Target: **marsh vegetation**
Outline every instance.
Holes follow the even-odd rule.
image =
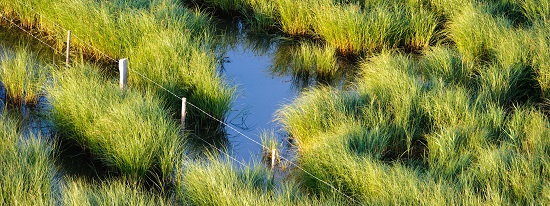
[[[546,0],[488,1],[461,0],[445,1],[430,0],[398,1],[281,0],[105,1],[63,0],[54,2],[42,0],[25,1],[5,0],[0,3],[0,29],[15,33],[22,27],[59,51],[63,49],[67,28],[77,35],[71,51],[74,57],[70,67],[65,68],[54,52],[45,52],[35,46],[17,41],[4,51],[0,63],[0,80],[6,91],[6,102],[0,120],[0,203],[11,205],[116,205],[120,204],[169,205],[540,205],[550,204],[550,5]],[[239,87],[228,84],[217,68],[225,48],[233,39],[217,35],[214,25],[221,18],[239,18],[245,32],[276,39],[279,43],[274,52],[272,73],[292,76],[299,91],[295,100],[279,108],[275,118],[290,135],[289,141],[296,152],[290,168],[272,170],[259,159],[240,165],[208,145],[200,147],[197,156],[193,138],[205,135],[201,130],[222,134],[225,128],[200,111],[190,107],[186,128],[182,129],[179,122],[180,97],[184,97],[216,118],[225,120]],[[93,169],[109,174],[101,178],[61,172],[65,140],[102,166]],[[50,121],[55,134],[50,137],[34,131],[27,131],[20,110],[26,107],[34,107],[40,97],[45,97],[52,107],[39,116]],[[130,58],[132,71],[154,80],[158,85],[138,75],[130,75],[128,90],[119,90],[114,69],[117,58]],[[282,147],[269,130],[263,134],[264,156],[270,157],[270,149]],[[223,135],[211,135],[209,141],[223,142]]]

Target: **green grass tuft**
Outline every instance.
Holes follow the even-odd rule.
[[[9,17],[21,20],[22,25],[27,27],[61,51],[65,47],[66,31],[54,25],[59,25],[65,29],[70,29],[74,35],[79,36],[72,43],[73,51],[77,52],[77,56],[89,57],[112,65],[111,57],[116,59],[129,58],[129,67],[133,70],[145,75],[177,95],[185,97],[217,118],[222,119],[229,110],[229,106],[232,99],[233,90],[215,72],[215,58],[211,51],[215,48],[215,43],[211,37],[210,19],[204,14],[184,8],[177,0],[158,0],[149,2],[141,1],[132,2],[122,1],[92,1],[80,0],[72,1],[66,0],[53,2],[42,0],[35,0],[21,4],[19,0],[10,0],[0,2],[0,12]],[[144,91],[153,88],[161,94],[175,112],[181,107],[181,101],[160,88],[155,84],[135,73],[130,73],[129,85]],[[205,125],[207,118],[194,110],[190,109],[189,115],[193,117],[194,125]],[[38,11],[41,16],[33,12]]]
[[[291,45],[281,45],[274,54],[273,60],[273,64],[271,68],[272,72],[277,75],[288,75],[293,77],[293,83],[299,88],[310,86],[312,80],[315,82],[325,84],[337,84],[337,82],[343,74],[343,68],[338,62],[338,58],[335,49],[328,46],[320,46],[313,43],[302,42],[297,46],[293,44]]]
[[[81,179],[68,179],[63,188],[63,200],[62,205],[70,206],[75,205],[84,205],[88,206],[97,205],[171,205],[169,201],[162,197],[158,194],[144,189],[140,186],[123,180],[115,180],[99,183],[88,183]]]
[[[285,128],[297,141],[299,165],[317,177],[364,204],[386,205],[447,204],[475,205],[484,204],[545,204],[549,200],[544,198],[548,191],[543,185],[549,181],[550,173],[545,169],[548,163],[546,151],[548,144],[544,139],[550,131],[550,120],[531,101],[515,101],[525,89],[534,90],[533,84],[524,84],[533,81],[532,73],[518,68],[506,69],[499,64],[489,71],[482,66],[472,66],[460,55],[447,48],[435,48],[420,57],[389,52],[385,52],[369,59],[361,66],[362,76],[354,87],[342,90],[323,88],[312,89],[279,111],[279,117]],[[330,194],[341,197],[335,190],[309,175],[298,171],[298,178],[303,181],[306,189],[318,194]],[[507,62],[521,63],[529,58],[509,58],[498,55],[505,50],[495,50],[495,62],[502,64]],[[495,75],[493,79],[486,76],[488,71]],[[511,101],[515,104],[503,104],[503,101]]]
[[[291,181],[280,182],[276,184],[272,178],[271,172],[267,170],[264,166],[258,165],[249,167],[237,168],[227,160],[220,160],[211,158],[207,161],[203,160],[185,162],[183,171],[178,172],[176,176],[176,195],[179,203],[183,205],[272,205],[329,205],[338,203],[333,198],[324,196],[317,197],[301,192],[298,184]]]
[[[0,205],[54,205],[54,190],[53,188],[55,171],[52,159],[52,146],[40,135],[32,134],[25,138],[19,131],[19,123],[4,111],[0,120]]]
[[[33,105],[37,104],[38,99],[43,93],[43,89],[49,75],[49,68],[39,64],[36,56],[31,52],[27,50],[30,49],[24,46],[20,49],[17,49],[14,53],[6,51],[0,62],[0,81],[5,87],[7,91],[7,97],[8,101],[17,104],[23,102],[26,104]]]
[[[135,178],[143,178],[147,175],[157,170],[161,173],[153,174],[161,178],[169,178],[170,174],[174,169],[175,159],[180,158],[182,140],[180,133],[181,128],[172,120],[161,101],[150,93],[141,94],[131,89],[120,92],[118,85],[101,77],[96,68],[85,65],[76,65],[71,68],[54,74],[54,85],[48,89],[48,97],[53,106],[52,119],[57,130],[63,137],[73,140],[96,155],[107,164],[115,168],[125,175]]]

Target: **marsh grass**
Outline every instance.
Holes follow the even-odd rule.
[[[438,24],[437,16],[425,9],[411,5],[403,4],[393,4],[389,3],[385,4],[380,4],[364,10],[358,6],[353,4],[343,5],[324,5],[316,10],[314,29],[328,44],[336,48],[342,54],[347,55],[352,54],[375,53],[387,48],[405,48],[405,50],[417,50],[425,48],[436,38],[436,28]]]
[[[54,205],[54,200],[53,181],[55,173],[52,157],[52,145],[40,135],[32,134],[25,138],[20,131],[20,122],[5,110],[0,118],[0,204],[5,205]]]
[[[544,98],[545,98],[548,103],[550,99],[550,44],[549,35],[550,27],[546,26],[547,27],[541,27],[537,28],[535,34],[534,41],[537,46],[534,51],[533,60],[532,58],[533,64],[533,68],[536,73],[536,80],[537,80]]]
[[[275,30],[279,24],[277,20],[277,11],[276,7],[279,5],[273,1],[253,0],[249,0],[252,10],[251,14],[246,15],[246,21],[250,26],[251,30],[257,32],[262,33],[271,32]]]
[[[543,185],[548,181],[548,172],[544,169],[547,165],[545,149],[548,145],[543,139],[548,136],[550,125],[547,116],[536,108],[536,100],[517,101],[527,88],[527,95],[533,95],[530,91],[537,90],[532,71],[520,69],[514,65],[530,65],[530,57],[512,56],[500,49],[494,50],[493,69],[474,65],[452,49],[435,47],[419,57],[392,52],[384,52],[365,61],[361,67],[362,75],[355,87],[342,90],[327,88],[312,89],[279,111],[279,118],[288,132],[295,138],[298,149],[299,165],[363,204],[385,205],[390,204],[460,204],[464,205],[491,204],[544,204],[549,200],[544,198],[548,192]],[[297,171],[299,179],[303,181],[306,189],[318,194],[338,194],[333,189],[307,174]],[[512,45],[508,44],[509,52],[522,52]],[[494,74],[492,79],[486,76],[489,72]],[[515,102],[511,104],[502,103],[507,101]],[[504,65],[512,66],[508,70]]]
[[[473,2],[470,0],[429,0],[427,3],[429,8],[437,14],[443,21],[447,21],[448,19],[449,18],[454,16],[461,12],[463,8],[467,8],[471,6],[472,6]]]
[[[282,108],[279,114],[280,121],[285,125],[285,129],[298,140],[300,149],[306,150],[312,145],[316,145],[314,137],[326,133],[332,134],[337,131],[350,134],[350,136],[371,135],[381,139],[372,140],[376,146],[355,145],[352,147],[370,148],[379,148],[373,151],[379,158],[388,159],[405,156],[414,157],[419,157],[415,147],[422,135],[421,131],[424,123],[423,114],[416,105],[419,100],[419,94],[422,84],[414,78],[409,77],[409,73],[414,71],[412,62],[405,56],[393,56],[388,53],[371,59],[370,63],[366,63],[362,66],[363,75],[355,91],[338,91],[328,88],[315,89],[307,92],[293,104]],[[341,130],[342,126],[347,124],[363,126],[373,129],[362,131],[353,127]]]
[[[198,11],[192,11],[183,7],[180,3],[174,0],[160,0],[149,2],[140,1],[136,2],[118,1],[58,1],[54,2],[39,0],[28,2],[24,5],[17,0],[1,1],[0,9],[4,15],[18,19],[26,26],[42,34],[60,50],[64,49],[64,42],[66,38],[66,31],[59,28],[55,24],[70,30],[79,37],[72,44],[75,50],[83,52],[97,60],[111,62],[111,58],[129,58],[131,69],[144,75],[180,96],[186,96],[189,101],[204,109],[217,118],[221,119],[229,109],[233,89],[224,83],[219,76],[215,74],[215,57],[211,52],[215,46],[210,35],[209,18]],[[135,74],[130,75],[129,84],[138,88],[143,91],[153,89],[161,93],[174,111],[181,107],[181,101],[175,100],[173,96],[168,95],[153,83],[146,79]],[[208,123],[206,118],[194,110],[188,114],[196,118],[190,118],[197,121],[196,125],[204,125]],[[25,5],[30,6],[42,16],[38,15]]]
[[[158,34],[160,39],[164,39],[160,43],[152,41],[144,41],[134,56],[130,56],[130,68],[139,73],[133,73],[129,78],[129,85],[151,91],[157,91],[170,106],[178,105],[174,108],[181,108],[181,99],[177,98],[160,88],[155,84],[144,80],[139,74],[144,75],[157,82],[164,82],[164,87],[174,93],[187,98],[187,100],[207,112],[211,115],[219,119],[223,119],[229,108],[234,90],[224,83],[221,77],[215,71],[216,65],[214,56],[206,52],[198,50],[182,49],[172,49],[175,47],[184,47],[187,45],[196,45],[200,43],[190,39],[190,34],[177,32],[175,33],[168,33]],[[212,130],[219,129],[219,124],[213,121],[207,116],[193,107],[188,107],[188,119],[191,119],[188,129],[196,131],[202,129]],[[173,61],[174,58],[182,59],[183,61]],[[161,55],[167,58],[156,58]],[[178,114],[180,114],[178,109],[174,109]],[[199,83],[201,86],[200,90],[198,87]]]
[[[393,129],[389,130],[396,133],[389,135],[396,139],[390,141],[395,144],[393,148],[400,152],[400,146],[406,149],[406,153],[410,156],[413,149],[413,144],[417,144],[421,138],[426,121],[423,112],[416,106],[419,101],[424,84],[416,78],[418,69],[418,64],[409,57],[401,54],[393,54],[390,52],[371,58],[369,63],[362,64],[362,78],[359,82],[357,89],[361,96],[369,98],[376,107],[373,108],[375,116],[380,116],[375,112],[387,111],[390,115],[388,120],[384,120],[392,123]]]
[[[171,205],[167,199],[154,192],[146,190],[138,184],[132,183],[132,181],[122,180],[112,180],[99,183],[97,182],[91,182],[81,179],[68,179],[63,187],[63,196],[62,205],[70,206],[75,205],[89,205],[87,206],[96,205]]]
[[[544,51],[548,44],[539,32],[541,27],[535,25],[516,28],[511,20],[491,13],[494,5],[482,5],[473,4],[464,8],[450,19],[448,30],[450,38],[453,40],[460,55],[466,64],[474,67],[473,76],[477,81],[479,88],[473,88],[487,101],[495,102],[506,107],[523,102],[540,102],[545,98],[547,73],[544,61],[539,61],[546,58]]]
[[[250,3],[255,1],[245,0],[203,0],[205,4],[207,4],[213,6],[222,10],[222,11],[229,12],[238,12],[246,10]]]
[[[301,154],[299,164],[307,171],[313,172],[313,175],[331,184],[354,200],[349,199],[339,194],[331,188],[315,179],[311,176],[305,173],[297,172],[303,180],[305,185],[315,193],[324,194],[333,194],[337,197],[340,204],[357,205],[361,204],[366,205],[437,205],[449,203],[456,201],[454,194],[458,194],[452,188],[437,184],[435,181],[422,177],[418,171],[412,168],[407,167],[399,163],[390,164],[386,164],[369,156],[365,156],[359,153],[356,153],[348,149],[346,138],[338,135],[334,136],[327,136],[318,147],[306,153]]]
[[[440,78],[443,82],[454,84],[456,85],[469,86],[475,83],[474,79],[476,71],[473,65],[463,62],[460,54],[456,50],[443,46],[434,46],[424,52],[422,59],[419,63],[421,72],[426,79],[436,79]]]
[[[537,24],[546,23],[550,20],[550,4],[548,1],[540,0],[524,0],[517,3],[521,6],[521,11],[526,18],[533,24]]]
[[[277,138],[274,131],[263,131],[260,136],[261,144],[265,146],[266,147],[262,147],[262,160],[267,166],[271,167],[277,165],[281,161],[279,156],[277,155],[282,148],[281,144]],[[271,165],[272,160],[275,164],[276,165]]]
[[[317,84],[336,85],[343,75],[345,66],[344,63],[339,63],[337,54],[335,49],[328,46],[322,46],[315,43],[305,42],[297,44],[280,44],[273,58],[273,64],[270,69],[272,73],[279,76],[284,75],[292,76],[294,85],[298,88],[305,88],[311,85]]]
[[[38,98],[44,93],[42,92],[50,72],[48,67],[39,64],[36,56],[31,52],[30,52],[28,47],[22,46],[23,47],[13,52],[5,52],[0,63],[0,80],[7,90],[7,101],[17,105],[23,102],[28,105],[33,105],[37,104]]]
[[[201,1],[209,6],[225,11],[229,7],[240,12],[255,31],[263,32],[268,31],[273,27],[292,37],[321,39],[341,54],[345,56],[356,56],[378,52],[385,48],[401,48],[407,51],[415,51],[424,49],[441,37],[438,31],[439,25],[439,16],[430,10],[421,2],[411,1],[407,2],[395,1],[386,2],[382,1],[356,1],[336,2],[324,0],[320,1],[302,0],[298,1],[280,0],[274,1],[256,0],[240,1],[233,6],[224,6],[232,1],[222,0]]]
[[[531,102],[539,102],[541,94],[536,81],[535,73],[531,67],[517,65],[509,67],[503,67],[491,65],[483,69],[480,75],[480,85],[481,83],[480,93],[484,101],[488,101],[497,103],[501,105],[509,107],[511,105],[528,101]]]
[[[254,0],[193,0],[186,2],[190,7],[198,7],[214,14],[214,16],[231,18],[235,17],[242,18],[243,22],[247,22],[247,28],[254,32],[262,34],[270,32],[276,32],[277,25],[281,24],[275,19],[279,16],[277,7],[278,5],[276,1]]]
[[[462,87],[454,87],[446,88],[440,86],[427,93],[425,98],[421,104],[428,117],[432,123],[432,131],[426,136],[427,144],[427,160],[431,173],[440,178],[454,181],[461,172],[473,164],[478,158],[476,151],[479,147],[486,147],[491,144],[499,141],[502,134],[503,125],[506,115],[502,108],[494,105],[485,105],[477,103],[468,93],[468,91]]]
[[[62,137],[72,139],[84,148],[89,150],[107,164],[128,177],[142,180],[150,175],[153,179],[166,180],[174,169],[174,161],[181,156],[182,139],[180,135],[180,129],[171,118],[169,113],[161,101],[150,93],[139,93],[132,89],[121,91],[116,84],[100,76],[96,68],[88,65],[79,65],[67,70],[56,72],[54,76],[54,85],[48,89],[48,98],[54,108],[51,117],[57,130]]]
[[[299,57],[293,61],[294,71],[299,71],[300,69],[309,70],[313,71],[308,73],[315,73],[318,79],[329,79],[335,76],[339,72],[337,62],[337,55],[334,49],[328,46],[321,47],[309,44],[300,44],[299,50],[295,56],[295,57]]]
[[[389,20],[392,13],[382,8],[372,11],[367,14],[362,12],[356,5],[347,5],[344,9],[336,5],[326,5],[318,10],[314,20],[318,22],[315,26],[315,31],[326,40],[328,44],[335,48],[342,54],[356,53],[360,51],[367,50],[373,52],[378,49],[379,51],[387,42],[388,36],[387,30],[391,30],[391,23]],[[370,27],[373,31],[381,32],[376,35],[370,35]]]
[[[327,1],[301,0],[303,1],[281,0],[277,0],[275,4],[277,5],[278,15],[282,31],[289,35],[296,36],[300,36],[311,35],[315,19],[314,18],[315,12],[314,14],[315,9],[320,5],[326,4]]]
[[[179,203],[185,205],[242,205],[327,205],[339,203],[334,198],[325,196],[316,197],[302,192],[298,184],[291,181],[278,183],[275,183],[269,170],[258,164],[254,166],[246,167],[238,169],[232,163],[227,160],[215,159],[211,158],[208,160],[203,160],[191,161],[184,163],[182,170],[176,174],[176,196]]]
[[[537,0],[485,2],[464,0],[446,1],[303,1],[207,0],[212,4],[230,10],[241,10],[251,22],[265,22],[255,27],[273,26],[288,34],[316,38],[322,45],[303,44],[292,58],[281,55],[281,59],[293,59],[287,65],[322,74],[326,69],[334,69],[334,54],[364,56],[356,82],[350,87],[339,88],[324,86],[307,90],[291,104],[282,107],[277,116],[297,144],[297,164],[316,177],[300,170],[292,171],[288,180],[276,181],[272,172],[259,164],[249,167],[238,168],[226,159],[215,157],[204,159],[181,159],[181,133],[170,116],[178,113],[177,109],[167,110],[158,95],[173,108],[181,102],[134,75],[130,77],[131,90],[119,91],[115,83],[88,66],[76,65],[69,70],[54,72],[54,86],[48,89],[54,109],[52,117],[62,137],[73,139],[123,175],[123,180],[98,184],[75,180],[66,187],[66,204],[170,204],[163,198],[142,188],[139,183],[144,179],[172,180],[177,203],[185,205],[351,205],[359,203],[369,205],[550,205],[550,169],[549,152],[550,120],[539,106],[549,99],[550,84],[548,14],[545,4]],[[221,118],[228,109],[232,93],[214,72],[215,58],[209,52],[212,48],[208,19],[199,12],[191,12],[172,0],[140,1],[64,1],[52,2],[38,0],[29,3],[45,14],[59,17],[63,26],[73,27],[84,36],[79,48],[89,43],[116,57],[130,57],[132,69],[159,81],[162,85]],[[12,0],[0,2],[1,12],[17,18],[28,27],[43,31],[42,35],[61,47],[64,33]],[[209,128],[198,118],[188,129]],[[190,110],[191,117],[201,117],[197,111]],[[11,156],[0,160],[16,161]],[[101,55],[90,49],[87,53]],[[266,145],[274,140],[263,140]]]
[[[483,64],[484,63],[489,62],[494,58],[494,54],[492,48],[496,43],[496,36],[503,32],[508,24],[505,19],[500,18],[496,18],[482,11],[481,9],[474,6],[470,6],[462,9],[462,12],[451,18],[448,28],[450,38],[454,41],[457,49],[460,53],[465,61],[469,63]]]

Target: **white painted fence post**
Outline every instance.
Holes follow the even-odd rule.
[[[181,120],[182,128],[185,129],[185,125],[186,109],[186,99],[184,96],[182,99],[181,114]]]
[[[272,149],[271,156],[271,169],[273,170],[275,168],[276,158],[276,149]]]
[[[128,59],[124,58],[126,59],[120,59],[119,62],[120,81],[120,89],[123,90],[125,89],[127,85],[128,71]]]
[[[68,30],[67,39],[66,55],[66,67],[69,67],[70,55],[70,46],[71,36],[71,32],[72,31]]]
[[[275,181],[275,168],[277,153],[276,155],[277,151],[276,149],[272,149],[271,156],[271,169],[272,177],[271,175],[272,181]]]

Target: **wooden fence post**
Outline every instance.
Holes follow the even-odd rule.
[[[182,128],[185,129],[185,125],[186,109],[186,99],[184,96],[182,99],[181,114],[181,120]]]
[[[70,55],[70,48],[71,34],[71,30],[68,30],[67,39],[66,55],[66,67],[69,67]]]
[[[119,62],[120,81],[120,83],[119,85],[121,90],[123,90],[125,89],[127,85],[128,69],[128,59],[124,58],[126,59],[120,59]]]

